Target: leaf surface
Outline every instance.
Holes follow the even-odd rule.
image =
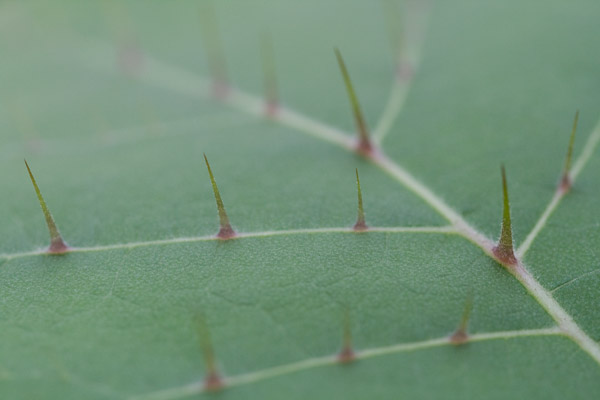
[[[78,399],[221,397],[229,399],[303,398],[592,398],[600,392],[599,235],[600,160],[597,155],[600,58],[596,54],[600,5],[595,1],[406,2],[397,18],[391,2],[229,0],[214,4],[233,94],[222,101],[211,96],[209,64],[202,47],[197,2],[7,2],[0,5],[0,45],[3,50],[0,145],[0,397]],[[353,119],[333,48],[342,52],[368,125],[376,132],[387,107],[400,99],[380,146],[390,163],[364,158],[344,147],[354,137]],[[529,275],[514,274],[490,257],[485,238],[498,239],[502,206],[499,165],[506,165],[515,245],[532,240],[518,252]],[[263,117],[260,38],[266,29],[272,36],[283,112],[274,118]],[[22,159],[26,158],[64,238],[76,251],[59,257],[41,254],[49,236]],[[196,318],[204,314],[219,368],[227,384],[221,393],[203,393],[204,362]],[[554,202],[575,109],[581,111],[574,153],[576,180],[571,191]],[[232,225],[242,236],[232,241],[214,240],[219,220],[202,154],[206,152]],[[410,79],[396,77],[397,61],[391,32],[405,31],[403,51],[414,70]],[[459,325],[467,297],[474,298],[466,345],[452,346],[447,339]],[[334,358],[341,347],[347,309],[356,361],[344,366]],[[357,204],[355,167],[359,172],[368,232],[352,233]],[[470,231],[451,217],[453,212],[474,230]],[[574,323],[559,320],[563,309]]]

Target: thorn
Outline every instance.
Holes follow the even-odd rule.
[[[413,70],[406,54],[408,45],[405,43],[407,36],[406,17],[404,14],[408,12],[406,3],[401,11],[399,1],[391,0],[385,0],[381,3],[383,4],[384,22],[390,42],[393,55],[396,62],[395,71],[396,75],[396,79],[403,80],[407,80],[411,78],[413,74]]]
[[[204,153],[204,157],[210,178],[216,202],[217,205],[220,223],[220,227],[219,231],[216,236],[219,238],[224,240],[232,238],[236,236],[235,232],[231,226],[223,203],[215,180],[209,163],[205,154]]]
[[[200,15],[202,35],[205,49],[207,55],[211,77],[213,82],[213,93],[215,97],[222,99],[226,97],[229,91],[228,75],[227,73],[226,60],[221,39],[219,32],[216,15],[212,1],[205,1],[201,3]]]
[[[367,127],[355,92],[347,69],[339,49],[335,48],[335,52],[347,91],[352,108],[356,127],[359,137],[359,141],[356,150],[363,155],[367,156],[373,154],[373,147],[369,138],[368,128]]]
[[[455,345],[459,345],[463,344],[467,342],[469,336],[467,332],[468,323],[472,309],[473,303],[473,296],[470,292],[465,302],[464,309],[460,324],[456,331],[452,334],[450,338],[450,342]]]
[[[353,227],[354,231],[366,231],[368,228],[365,221],[365,216],[363,206],[362,195],[359,177],[357,167],[356,170],[357,191],[358,197],[358,213],[357,220]]]
[[[265,111],[266,115],[272,117],[276,114],[279,107],[278,94],[278,86],[272,37],[269,33],[263,33],[261,37],[261,47],[262,63],[264,75],[265,101]]]
[[[559,190],[563,192],[568,192],[572,185],[572,179],[570,175],[570,171],[572,156],[573,147],[576,133],[579,115],[579,111],[577,110],[574,118],[573,125],[570,137],[568,149],[564,168],[562,177],[559,186]]]
[[[64,242],[52,216],[48,208],[34,177],[26,160],[24,160],[27,169],[38,198],[41,207],[45,217],[50,236],[50,245],[47,250],[47,253],[54,254],[63,254],[69,251],[68,245]]]
[[[514,254],[513,245],[511,224],[510,207],[507,186],[506,175],[504,166],[502,164],[501,168],[503,192],[503,214],[500,239],[497,245],[493,249],[493,253],[500,262],[507,265],[517,265],[517,260]]]
[[[143,66],[144,56],[137,42],[133,39],[126,39],[117,46],[117,64],[119,69],[128,76],[137,76],[141,73]]]
[[[136,38],[137,36],[133,28],[134,24],[129,15],[124,8],[122,2],[102,2],[103,7],[103,11],[108,19],[110,20],[109,27],[115,39],[116,69],[126,75],[132,77],[139,76],[142,71],[144,60],[144,55]]]
[[[209,330],[204,317],[202,314],[197,317],[198,328],[202,350],[206,368],[206,374],[204,380],[204,389],[207,391],[216,391],[221,389],[224,387],[224,383],[218,371],[216,364],[216,360]]]
[[[356,357],[354,352],[352,348],[352,339],[350,323],[350,316],[349,312],[348,307],[344,307],[343,330],[343,338],[342,347],[338,355],[338,361],[343,364],[346,364],[354,361]]]

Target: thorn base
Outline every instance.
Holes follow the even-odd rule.
[[[361,155],[365,157],[369,158],[373,156],[375,152],[375,148],[369,140],[359,139],[358,143],[356,145],[356,152]]]
[[[212,89],[214,97],[220,100],[224,100],[228,95],[230,93],[230,89],[229,85],[225,82],[218,81],[214,81],[212,87]]]
[[[346,346],[339,352],[338,356],[338,360],[339,362],[344,364],[349,363],[354,361],[356,357],[354,352],[350,346]]]
[[[492,249],[494,256],[503,264],[511,266],[515,266],[518,262],[512,248],[507,248],[499,244]]]
[[[278,112],[279,106],[277,102],[271,101],[267,101],[265,104],[265,115],[270,118],[274,118]]]
[[[366,225],[365,221],[358,221],[354,224],[353,229],[354,231],[359,232],[364,232],[368,230],[368,226]]]
[[[144,59],[143,54],[135,43],[126,43],[118,48],[117,53],[117,60],[118,68],[125,74],[132,77],[138,76],[141,72],[143,67],[143,63]]]
[[[396,74],[398,79],[403,80],[410,80],[413,76],[414,72],[412,66],[406,62],[401,62],[396,69]]]
[[[206,377],[204,381],[204,389],[207,391],[217,391],[223,388],[224,384],[220,376],[215,372],[210,372]]]
[[[70,249],[70,247],[61,239],[63,238],[59,238],[57,239],[52,241],[46,252],[49,254],[62,254],[67,253]]]
[[[564,193],[568,192],[571,189],[572,185],[572,181],[569,175],[570,174],[565,173],[562,178],[559,184],[558,190],[559,190]]]
[[[237,235],[235,231],[231,226],[232,225],[228,225],[221,227],[219,231],[216,236],[220,239],[225,240],[227,240],[236,237]]]
[[[464,330],[460,329],[459,329],[450,336],[449,340],[451,344],[456,345],[460,345],[465,344],[468,340],[469,336],[468,335]]]

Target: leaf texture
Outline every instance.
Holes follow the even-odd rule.
[[[382,398],[589,399],[600,394],[600,260],[599,172],[600,60],[596,55],[600,3],[592,1],[399,1],[214,1],[214,27],[202,30],[204,5],[197,2],[3,2],[0,6],[0,47],[3,55],[0,105],[0,398],[117,399],[225,398],[229,399]],[[505,164],[517,265],[505,268],[491,254],[501,225],[502,187],[497,168]],[[374,153],[357,154],[354,122],[333,48],[341,49],[374,144]],[[45,255],[49,235],[22,159],[31,165],[37,183],[71,251],[63,255]],[[238,237],[218,241],[219,220],[202,153],[206,154]],[[271,37],[270,66],[276,66],[277,108],[265,109],[261,38]],[[206,391],[203,334],[196,323],[201,314],[224,386],[216,393]],[[217,77],[224,91],[215,94],[209,60],[201,45],[217,31],[228,72]],[[576,109],[580,112],[571,166],[571,191],[557,192]],[[448,338],[459,328],[468,297],[472,300],[465,343],[453,346]],[[355,232],[358,170],[367,231]],[[356,359],[342,365],[336,357],[349,336]]]

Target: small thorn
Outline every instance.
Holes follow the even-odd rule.
[[[48,208],[34,177],[26,160],[24,160],[27,169],[38,198],[41,207],[45,217],[50,236],[50,245],[47,250],[47,253],[52,254],[63,254],[69,251],[68,245],[64,242],[52,216]]]
[[[352,345],[351,324],[349,311],[347,307],[344,308],[343,329],[343,338],[342,347],[338,355],[338,361],[344,364],[349,363],[355,360],[356,356],[353,350]]]
[[[265,112],[267,116],[272,117],[277,113],[279,107],[278,92],[278,85],[276,71],[273,43],[271,35],[267,33],[263,33],[261,37],[261,47],[262,63],[264,75],[265,101]]]
[[[215,372],[210,372],[205,378],[204,382],[204,386],[205,390],[210,391],[217,391],[223,388],[224,385],[222,380],[220,376]]]
[[[353,227],[354,231],[366,231],[368,228],[365,221],[365,216],[363,206],[362,195],[359,177],[357,167],[356,170],[357,191],[358,197],[358,213],[357,220]]]
[[[125,40],[117,47],[117,60],[118,68],[125,74],[129,76],[139,76],[143,67],[144,56],[139,46],[135,40],[129,39],[130,40]]]
[[[356,150],[363,155],[367,156],[373,154],[373,147],[369,137],[368,129],[366,124],[355,92],[347,69],[339,49],[335,48],[335,52],[338,62],[349,97],[353,112],[356,127],[359,137],[359,139]]]
[[[414,72],[413,68],[407,61],[401,60],[398,65],[396,69],[396,72],[398,79],[403,80],[410,80],[414,74]]]
[[[204,389],[208,391],[216,391],[222,389],[224,386],[224,382],[217,369],[216,360],[209,330],[203,315],[199,315],[197,318],[198,328],[206,369],[206,374],[204,380]]]
[[[467,332],[468,323],[472,309],[473,303],[473,296],[470,292],[466,300],[462,317],[459,326],[455,332],[451,336],[449,340],[452,344],[457,345],[465,344],[468,340],[469,336]]]
[[[133,21],[129,17],[129,13],[124,10],[122,2],[102,2],[106,17],[110,19],[110,27],[116,40],[115,51],[115,57],[116,68],[125,75],[132,77],[139,76],[142,71],[144,64],[144,56],[135,33],[132,29],[134,25]]]
[[[397,79],[402,80],[407,80],[411,78],[413,74],[413,70],[405,53],[407,48],[405,41],[407,36],[406,28],[407,8],[406,3],[401,11],[399,2],[394,0],[382,1],[384,16],[384,21],[390,42],[393,56],[397,60],[395,70]]]
[[[208,60],[210,72],[213,83],[213,93],[215,97],[222,99],[226,97],[229,92],[229,84],[225,56],[221,39],[219,32],[216,15],[212,1],[205,1],[200,3],[201,7],[200,14],[202,34],[204,45]]]
[[[507,265],[517,265],[517,260],[514,254],[512,235],[510,210],[505,169],[503,165],[501,167],[503,192],[503,214],[500,239],[497,245],[493,249],[494,254],[498,260]]]
[[[572,179],[570,175],[570,172],[573,148],[577,127],[579,115],[579,111],[576,112],[570,137],[568,149],[564,168],[562,177],[559,185],[559,189],[563,192],[568,192],[572,185]]]
[[[224,240],[232,238],[236,236],[236,233],[231,226],[223,203],[215,180],[209,163],[205,154],[204,153],[204,157],[209,174],[215,198],[218,210],[219,217],[220,223],[220,227],[219,231],[216,236],[219,238]]]

